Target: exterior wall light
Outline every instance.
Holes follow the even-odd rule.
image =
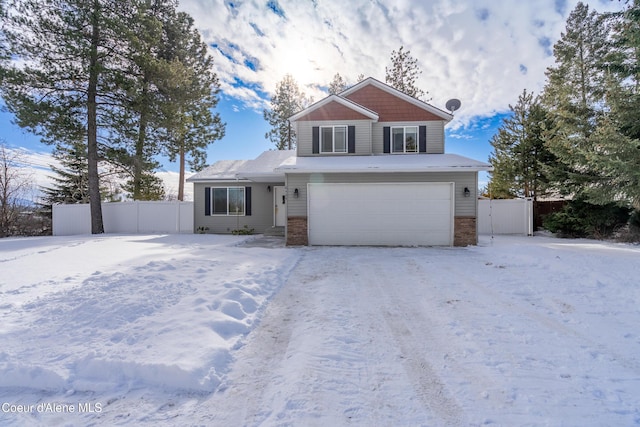
[[[468,187],[465,187],[464,190],[464,197],[470,197],[470,191]]]
[[[299,192],[298,188],[295,188],[294,191],[294,197],[297,198],[299,197]]]
[[[267,191],[270,192],[271,192],[272,188],[271,189],[271,185],[268,185],[267,187]]]

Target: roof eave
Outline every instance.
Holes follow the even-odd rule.
[[[276,169],[286,174],[299,173],[303,174],[310,173],[395,173],[404,172],[409,173],[432,172],[469,172],[492,171],[493,167],[471,166],[443,166],[416,168],[384,168],[372,166],[365,168],[348,168],[342,169],[320,168],[307,168],[283,167]]]

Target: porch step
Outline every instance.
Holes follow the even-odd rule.
[[[265,230],[263,234],[265,235],[263,236],[275,236],[284,237],[285,233],[285,227],[283,226],[272,226]]]

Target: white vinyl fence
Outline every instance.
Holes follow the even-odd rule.
[[[533,235],[533,199],[514,199],[500,200],[480,199],[478,202],[478,233],[482,235],[501,234],[508,234]]]
[[[194,215],[193,202],[134,201],[136,202],[124,202],[102,203],[103,220],[105,233],[165,233],[170,234],[193,233]],[[68,205],[54,205],[52,221],[53,229],[53,235],[64,235],[91,234],[90,208],[88,204],[70,204]]]

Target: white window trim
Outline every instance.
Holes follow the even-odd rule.
[[[245,187],[241,186],[222,186],[218,187],[210,187],[210,208],[211,216],[231,216],[235,217],[246,216],[246,191]],[[242,195],[243,210],[241,214],[235,214],[229,212],[229,189],[241,189],[243,196]],[[226,189],[226,213],[215,213],[214,204],[215,201],[214,196],[214,189]]]
[[[343,154],[348,153],[348,125],[338,125],[336,126],[319,126],[319,152],[322,154]],[[336,141],[335,134],[337,133],[335,132],[336,128],[344,128],[345,142],[344,151],[336,151],[335,143]],[[332,151],[324,151],[323,140],[323,134],[322,129],[332,128]]]
[[[420,149],[419,142],[419,126],[392,126],[390,130],[390,150],[391,154],[415,154],[419,153]],[[415,143],[416,148],[415,151],[406,151],[406,136],[408,128],[415,129],[416,140]],[[395,151],[394,149],[393,130],[395,129],[403,129],[403,151]]]

